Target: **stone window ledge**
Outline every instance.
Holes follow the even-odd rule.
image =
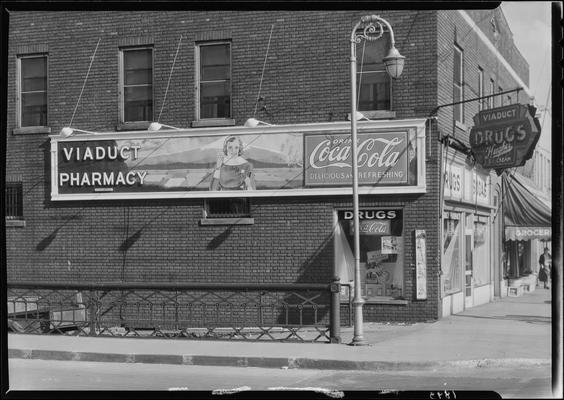
[[[51,134],[51,129],[50,127],[42,126],[31,126],[27,127],[24,127],[14,128],[12,132],[15,135],[36,134]]]
[[[386,110],[375,110],[373,111],[360,111],[364,116],[370,120],[389,119],[395,119],[396,117],[396,111]],[[351,116],[350,112],[347,115],[347,120],[349,120],[350,122]],[[360,121],[358,122],[364,121],[364,119]]]
[[[193,128],[204,127],[210,127],[231,126],[235,126],[235,120],[233,119],[212,119],[206,120],[208,119],[204,120],[197,120],[192,122],[191,125]]]
[[[254,224],[254,218],[250,218],[206,218],[200,219],[200,225],[250,225]]]
[[[373,299],[375,298],[369,299],[365,299],[365,305],[368,304],[380,304],[401,305],[407,305],[408,301],[407,300],[403,300],[383,297],[384,298],[378,299]]]
[[[128,122],[120,123],[116,128],[117,131],[122,131],[141,130],[148,130],[149,126],[152,123],[147,121],[143,121],[141,122]]]
[[[6,219],[5,222],[5,226],[8,227],[22,227],[22,228],[26,226],[26,221],[24,220],[10,219]]]
[[[465,132],[468,131],[468,130],[467,126],[463,123],[459,121],[455,121],[455,127]]]

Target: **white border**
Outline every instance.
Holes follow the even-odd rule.
[[[139,138],[166,138],[211,136],[273,134],[288,133],[350,133],[352,123],[346,122],[318,123],[266,126],[253,128],[241,127],[233,127],[163,130],[155,132],[143,131],[106,132],[92,134],[82,134],[78,133],[66,138],[59,135],[50,135],[51,143],[51,200],[55,201],[145,199],[177,199],[200,198],[245,197],[311,196],[352,195],[352,182],[350,187],[328,188],[313,188],[218,192],[210,191],[138,192],[134,193],[126,192],[107,192],[76,194],[58,194],[58,171],[57,146],[59,142],[65,142],[95,140],[115,140]],[[410,119],[406,120],[365,121],[357,122],[357,131],[361,133],[371,131],[375,129],[416,129],[418,172],[418,186],[384,186],[376,187],[360,186],[358,192],[362,195],[372,195],[426,193],[425,149],[425,119]]]

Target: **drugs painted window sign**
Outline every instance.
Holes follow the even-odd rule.
[[[256,129],[239,127],[159,132],[104,132],[93,134],[77,134],[67,137],[51,135],[51,199],[56,200],[140,199],[236,197],[347,195],[352,193],[350,142],[350,123],[334,123],[284,125],[261,128],[258,134]],[[365,123],[365,129],[359,132],[360,145],[359,160],[361,167],[360,194],[419,193],[425,192],[424,160],[425,120],[410,120],[409,127],[397,121],[387,122],[389,129],[380,129],[382,122]],[[307,176],[312,171],[316,174],[332,173],[330,168],[338,168],[345,178],[331,181]],[[324,138],[331,138],[342,144],[338,154],[330,152],[336,147],[322,148]],[[326,163],[336,161],[342,166],[328,166]]]

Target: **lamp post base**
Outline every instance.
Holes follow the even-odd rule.
[[[363,328],[363,308],[364,300],[361,296],[359,290],[356,294],[355,299],[353,299],[354,317],[354,335],[352,341],[349,345],[356,346],[363,346],[368,345],[363,336],[364,329]],[[357,280],[360,281],[360,279]]]
[[[363,338],[355,338],[357,337],[353,338],[352,342],[347,345],[351,346],[367,346],[370,344]]]

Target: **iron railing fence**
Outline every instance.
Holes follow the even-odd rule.
[[[271,340],[276,341],[340,342],[341,311],[348,316],[348,326],[352,321],[350,289],[348,303],[340,303],[340,285],[337,280],[330,284],[275,284],[195,283],[187,284],[165,283],[78,283],[8,282],[8,323],[11,330],[18,333],[41,334],[59,334],[81,336],[143,337],[210,339]]]

